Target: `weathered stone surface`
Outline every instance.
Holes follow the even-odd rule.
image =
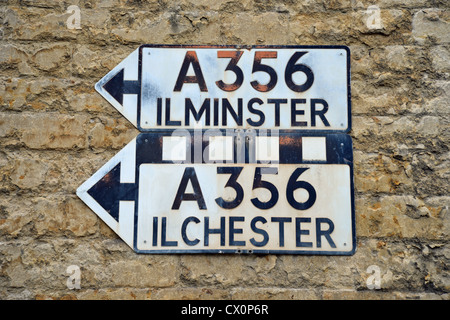
[[[433,200],[433,205],[428,204],[427,202],[411,196],[385,196],[367,203],[367,199],[363,198],[357,201],[356,205],[358,214],[357,219],[357,224],[360,234],[367,237],[374,236],[408,238],[445,239],[447,235],[445,226],[446,222],[446,211],[449,205],[449,199],[446,197],[440,197],[440,204]]]
[[[246,44],[250,43],[257,44],[284,44],[289,43],[293,40],[290,35],[288,21],[283,14],[275,12],[269,12],[257,16],[247,13],[243,13],[231,16],[230,18],[223,21],[223,27],[222,31],[227,39],[232,39],[240,44]],[[267,30],[272,30],[272,33],[267,33]]]
[[[130,1],[114,0],[71,1],[15,0],[0,3],[0,299],[357,299],[450,299],[449,260],[450,206],[450,119],[449,10],[447,1],[415,0],[408,1],[392,0],[332,0],[289,1],[235,0]],[[354,148],[354,162],[357,250],[354,256],[232,255],[137,255],[76,196],[76,189],[138,134],[137,130],[94,90],[95,83],[140,45],[145,43],[163,44],[322,45],[348,45],[351,50],[352,137]],[[80,289],[68,289],[68,266],[80,267]],[[80,8],[80,29],[67,28],[72,13],[67,11],[69,4]],[[372,270],[379,270],[380,289],[370,286],[374,274]]]
[[[414,15],[412,23],[412,30],[414,39],[420,43],[424,43],[426,40],[439,43],[450,43],[450,14],[448,10],[444,10],[437,8],[428,8],[426,9],[417,11]]]
[[[190,288],[165,288],[154,290],[150,295],[149,293],[149,298],[153,300],[172,300],[176,299],[187,300],[210,300],[231,299],[229,290],[222,289],[214,287],[192,287]]]

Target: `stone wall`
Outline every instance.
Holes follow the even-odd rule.
[[[449,182],[450,20],[450,9],[448,0],[312,0],[306,1],[238,0],[143,0],[139,1],[113,0],[5,0],[0,5],[0,275],[0,299],[350,299],[448,299],[450,288],[449,262],[450,256],[449,220],[450,186]],[[357,252],[352,256],[240,255],[137,255],[75,195],[76,189],[138,134],[137,130],[94,90],[94,84],[138,46],[144,44],[218,44],[347,45],[351,48],[352,127],[355,177]],[[68,7],[76,5],[80,13],[79,28]]]

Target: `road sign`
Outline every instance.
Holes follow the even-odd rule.
[[[351,129],[350,112],[350,58],[349,49],[343,46],[204,46],[168,45],[142,45],[132,53],[96,84],[95,89],[141,131],[176,129],[195,129],[197,124],[206,129],[222,128],[245,129],[266,129],[312,131],[319,132],[347,132]]]
[[[77,190],[78,196],[137,253],[223,253],[227,252],[313,254],[354,254],[356,247],[353,185],[352,140],[346,133],[351,129],[350,82],[350,51],[344,46],[215,46],[142,45],[121,62],[95,85],[97,91],[142,132]]]
[[[356,247],[353,184],[352,142],[350,136],[343,134],[327,134],[249,130],[163,130],[141,133],[80,187],[77,191],[78,196],[137,253],[254,253],[325,254],[349,255],[354,253]]]

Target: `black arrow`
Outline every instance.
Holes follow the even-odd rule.
[[[139,94],[140,90],[140,81],[124,80],[124,68],[112,78],[102,87],[116,100],[123,106],[123,94]]]
[[[133,183],[120,183],[120,171],[121,163],[119,162],[116,166],[94,185],[87,192],[117,221],[119,220],[119,200],[135,200],[136,192],[136,185]]]

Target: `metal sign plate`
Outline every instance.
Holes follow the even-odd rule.
[[[131,247],[138,253],[268,253],[352,255],[356,247],[353,184],[352,140],[347,134],[325,134],[290,132],[272,132],[263,135],[261,131],[247,130],[181,130],[141,133],[78,189],[77,194],[95,212]]]
[[[350,50],[344,46],[204,46],[166,45],[143,45],[132,53],[96,84],[95,89],[141,131],[147,131],[169,129],[195,129],[199,126],[204,129],[223,128],[295,130],[321,132],[347,132],[351,129],[350,114]]]

